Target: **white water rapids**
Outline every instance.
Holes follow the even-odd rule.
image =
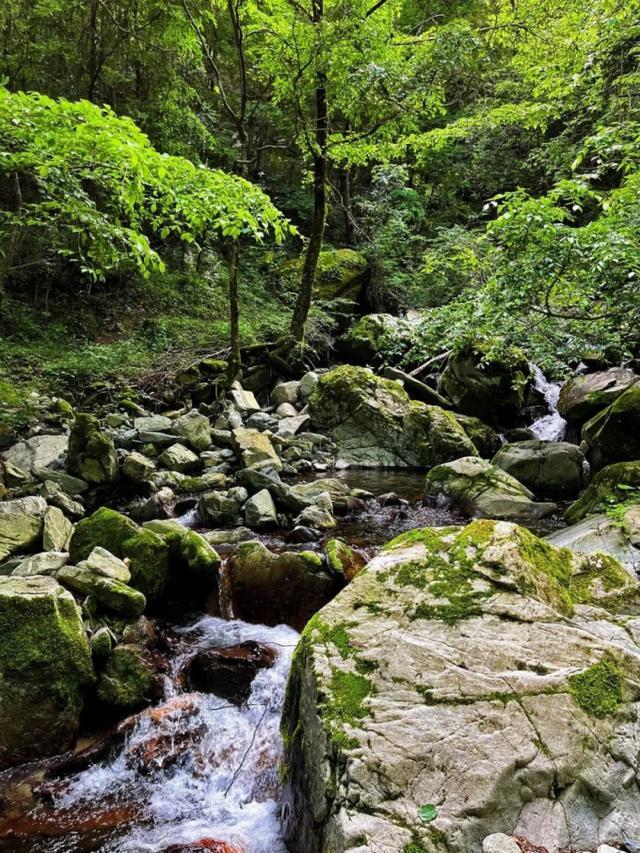
[[[168,679],[166,703],[142,714],[113,761],[98,763],[72,777],[69,785],[56,799],[55,806],[68,809],[106,800],[142,803],[143,819],[116,841],[101,846],[102,853],[155,853],[173,844],[182,844],[208,838],[226,842],[244,853],[284,853],[278,810],[279,766],[282,745],[279,730],[286,680],[298,634],[288,626],[268,627],[206,616],[178,633],[190,643],[189,651],[173,661],[173,677]],[[211,694],[175,692],[176,676],[185,660],[197,650],[232,646],[250,640],[272,647],[277,653],[273,667],[259,670],[246,703],[238,707]],[[175,758],[166,763],[166,745]]]
[[[540,368],[532,363],[531,368],[534,379],[534,386],[543,396],[550,412],[530,425],[530,429],[538,439],[549,441],[560,441],[564,438],[567,425],[566,421],[562,418],[557,409],[561,386],[559,383],[552,383],[547,380]]]

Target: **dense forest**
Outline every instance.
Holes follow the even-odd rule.
[[[610,853],[640,849],[640,1],[607,0],[3,0],[0,17],[0,853]]]

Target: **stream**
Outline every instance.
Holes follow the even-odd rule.
[[[155,623],[164,642],[165,654],[162,696],[156,705],[121,722],[115,732],[101,733],[80,742],[75,758],[66,764],[52,759],[0,773],[0,853],[194,853],[205,850],[217,853],[285,853],[280,831],[279,808],[279,764],[282,747],[279,726],[288,672],[298,633],[288,626],[267,627],[221,617],[217,601],[209,602],[209,610]],[[338,527],[329,534],[342,538],[368,558],[384,543],[408,529],[464,523],[464,518],[445,507],[422,506],[423,474],[414,471],[378,470],[347,470],[339,474],[350,485],[384,497],[368,500],[360,510],[338,520]],[[258,670],[241,705],[189,688],[184,669],[198,652],[248,646],[267,655],[269,663]],[[284,531],[257,536],[272,549],[321,548],[324,542],[291,546]],[[535,531],[543,534],[562,526],[559,516],[537,524]]]

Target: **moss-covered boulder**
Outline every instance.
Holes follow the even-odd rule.
[[[632,370],[618,367],[603,371],[575,376],[566,381],[562,387],[558,403],[558,410],[562,417],[571,423],[583,423],[610,405],[626,390],[640,379]]]
[[[394,355],[410,346],[410,327],[406,322],[390,314],[377,313],[366,315],[358,319],[339,340],[337,344],[340,355],[349,363],[365,366],[379,366],[384,360],[385,347],[393,346]]]
[[[96,546],[101,546],[121,559],[130,558],[131,586],[141,592],[148,598],[154,598],[162,593],[167,577],[169,548],[163,538],[150,530],[141,528],[130,519],[114,510],[103,507],[76,525],[70,544],[71,563],[76,563],[87,558]]]
[[[326,542],[325,549],[325,554],[328,568],[340,578],[348,582],[352,580],[363,568],[366,562],[365,558],[341,539],[331,539]]]
[[[461,413],[475,416],[492,425],[512,426],[517,421],[526,403],[531,374],[530,366],[523,352],[516,348],[511,348],[502,357],[488,359],[484,347],[480,344],[476,344],[450,356],[440,382],[440,389],[455,405]]]
[[[169,546],[169,582],[171,592],[188,598],[217,583],[218,573],[221,563],[219,555],[203,536],[173,520],[161,520],[146,523],[144,527],[162,536]]]
[[[229,565],[229,575],[232,589],[233,609],[236,616],[246,621],[270,625],[287,624],[298,629],[333,596],[336,589],[336,580],[325,569],[321,558],[315,553],[306,551],[273,553],[258,541],[240,543]]]
[[[634,780],[639,767],[636,726],[639,700],[640,648],[631,625],[637,624],[640,587],[615,560],[553,548],[514,523],[482,521],[460,528],[415,530],[394,540],[306,626],[294,655],[283,715],[284,834],[291,853],[342,853],[359,849],[439,853],[480,853],[484,837],[499,830],[527,838],[548,850],[587,850],[605,841],[619,845],[624,837],[640,837],[640,790]]]
[[[143,650],[135,644],[120,644],[112,650],[99,674],[96,692],[101,703],[114,709],[132,711],[150,704],[157,692],[154,672]]]
[[[576,496],[585,484],[585,458],[578,446],[565,442],[533,440],[508,444],[497,453],[493,460],[493,464],[510,474],[539,497]]]
[[[540,519],[552,514],[557,508],[556,503],[536,502],[533,493],[511,475],[485,460],[472,457],[467,457],[437,466],[428,473],[425,483],[425,496],[433,500],[446,500],[469,516],[479,518],[510,519]]]
[[[176,419],[173,428],[175,433],[183,438],[190,447],[197,452],[201,452],[207,450],[211,444],[211,426],[208,418],[195,409],[192,409]]]
[[[47,502],[41,497],[30,496],[0,503],[0,560],[4,560],[8,556],[33,549],[41,543],[44,525],[44,518],[47,508]]]
[[[618,463],[607,466],[597,473],[583,494],[567,509],[565,516],[569,524],[574,524],[587,516],[605,511],[625,502],[631,497],[640,494],[640,461]]]
[[[320,252],[314,294],[316,299],[324,300],[343,299],[355,302],[359,300],[369,277],[369,268],[366,259],[355,250],[346,248],[339,249],[327,248]],[[284,264],[281,269],[282,278],[294,289],[298,284],[304,258],[303,256]]]
[[[84,631],[80,610],[71,594],[50,577],[0,577],[0,768],[60,752],[71,745],[77,733],[85,692],[94,679],[88,641]]]
[[[500,436],[496,430],[478,418],[468,415],[456,414],[456,419],[460,424],[476,448],[480,456],[485,459],[492,459],[502,446],[502,441]]]
[[[59,583],[81,597],[91,596],[99,606],[127,619],[134,619],[141,615],[146,605],[146,599],[142,593],[126,584],[113,578],[102,575],[86,567],[64,566],[55,573]]]
[[[582,437],[589,447],[589,458],[593,465],[600,467],[611,463],[640,459],[640,384],[634,384],[625,391],[607,408],[596,415],[583,426]]]
[[[339,457],[348,463],[369,467],[387,466],[412,467],[427,469],[442,462],[477,453],[470,439],[452,414],[437,406],[430,406],[411,400],[399,383],[378,377],[364,368],[342,365],[321,376],[309,399],[310,413],[314,429],[329,435],[335,443]]]
[[[102,485],[115,482],[118,477],[118,463],[113,439],[101,430],[98,420],[92,415],[85,413],[79,413],[76,418],[70,434],[66,467],[69,473],[95,485]]]

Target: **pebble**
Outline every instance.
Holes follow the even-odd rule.
[[[519,845],[514,841],[512,837],[502,833],[496,833],[486,837],[483,841],[482,846],[483,853],[521,853]]]

